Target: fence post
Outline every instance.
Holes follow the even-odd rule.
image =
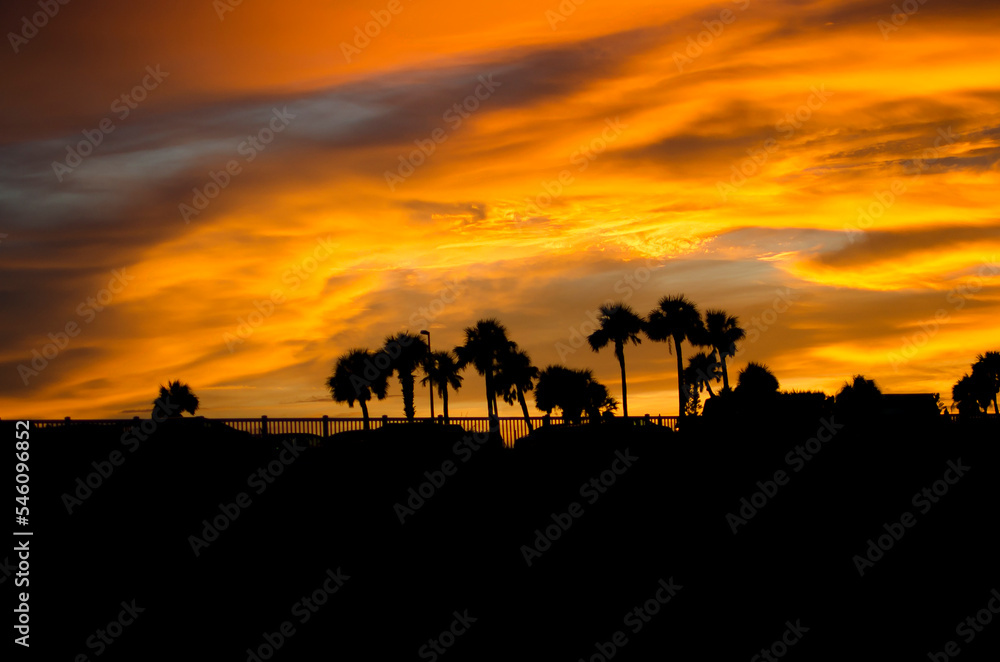
[[[268,434],[267,427],[267,416],[262,414],[261,419],[261,436],[265,438]]]
[[[326,414],[322,418],[322,426],[323,438],[326,439],[329,437],[329,418]]]

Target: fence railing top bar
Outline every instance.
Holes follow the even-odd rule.
[[[265,421],[269,424],[294,423],[304,423],[321,424],[325,423],[344,424],[360,424],[365,420],[361,417],[287,417],[273,418],[266,415],[259,417],[183,417],[182,421],[197,418],[228,424],[261,424]],[[6,418],[0,420],[12,421],[17,420],[29,420],[36,425],[47,426],[74,424],[109,425],[127,425],[142,417],[134,416],[130,418],[108,419],[76,419],[69,417],[58,419]],[[948,413],[941,417],[953,422],[993,420],[1000,421],[1000,417],[993,413],[985,413],[964,416],[956,413]],[[660,415],[645,415],[641,416],[629,416],[628,420],[639,422],[647,420],[663,423],[674,423],[680,420],[678,416]],[[368,418],[371,425],[406,423],[411,421],[404,417],[375,416]],[[484,423],[489,421],[489,417],[467,416],[449,416],[448,420],[453,423]],[[563,424],[562,417],[531,416],[527,418],[534,424],[542,424],[547,419],[553,424]],[[501,424],[508,423],[517,424],[525,422],[524,416],[509,416],[497,418]],[[418,416],[412,422],[427,422],[433,419]],[[439,416],[432,420],[436,422],[443,422],[443,416]],[[615,420],[623,420],[624,417],[616,416]]]
[[[208,416],[180,417],[185,420],[200,418],[223,422],[260,422],[263,418],[270,422],[312,422],[333,421],[340,422],[363,421],[363,417],[272,417],[264,415],[258,417],[214,417]],[[8,418],[0,420],[28,420],[37,424],[54,424],[75,423],[104,424],[127,423],[144,417],[135,416],[128,418],[102,419],[80,419],[68,417],[62,419]],[[656,415],[658,416],[629,416],[629,420],[639,421],[644,420],[677,420],[677,416]],[[489,417],[469,416],[449,416],[449,421],[488,421]],[[370,421],[406,422],[410,420],[405,417],[371,416]],[[554,422],[563,420],[558,416],[531,416],[527,418],[533,422],[542,422],[547,418]],[[515,422],[526,420],[523,416],[497,417],[500,422]],[[429,417],[416,416],[413,420],[420,423],[431,419]],[[443,416],[438,415],[434,420],[442,420]],[[621,420],[625,417],[616,416],[615,420]],[[959,415],[951,415],[954,419]],[[990,414],[981,417],[994,416]]]

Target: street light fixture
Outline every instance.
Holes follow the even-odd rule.
[[[430,394],[430,412],[431,422],[434,422],[434,395],[433,391],[434,385],[432,376],[428,374],[428,382]],[[431,350],[431,343],[430,332],[427,330],[421,330],[419,333],[427,336],[428,353],[430,356]],[[434,361],[432,357],[430,361]]]

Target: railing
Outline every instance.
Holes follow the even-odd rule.
[[[355,417],[345,418],[271,418],[264,416],[258,418],[228,418],[212,419],[255,436],[266,434],[312,434],[325,438],[341,432],[363,430],[364,422],[362,418]],[[501,435],[508,443],[530,433],[525,417],[500,417],[498,421]],[[449,417],[448,423],[459,425],[468,432],[487,432],[489,428],[489,419],[485,417]],[[648,416],[644,417],[629,417],[633,424],[640,425],[644,424],[664,426],[677,430],[677,416]],[[407,418],[383,416],[369,419],[370,428],[374,430],[385,425],[404,424],[411,422]],[[559,425],[563,424],[561,417],[529,417],[532,427],[536,429],[546,424]],[[413,422],[422,423],[430,422],[429,418],[415,418]],[[443,425],[443,418],[439,417],[434,422]]]
[[[258,418],[228,418],[206,419],[224,424],[254,436],[273,434],[309,434],[324,438],[338,433],[364,429],[364,420],[358,417],[331,418],[326,416],[319,418],[272,418],[262,416]],[[82,424],[114,427],[124,432],[142,423],[138,416],[130,419],[66,419],[40,420],[31,420],[38,429]],[[530,432],[524,417],[502,417],[498,419],[501,435],[508,444]],[[967,416],[949,413],[942,416],[952,424],[992,424],[1000,426],[1000,418],[995,414],[982,414]],[[449,423],[459,425],[469,432],[486,432],[489,428],[489,419],[485,417],[449,417]],[[677,430],[678,416],[648,416],[628,418],[632,425],[655,425]],[[409,423],[407,418],[382,416],[370,419],[370,429],[376,429],[388,425]],[[534,429],[545,425],[563,425],[561,417],[548,417],[537,416],[529,418]],[[429,418],[415,418],[413,422],[422,423],[430,422]],[[438,424],[443,424],[442,416],[433,421]],[[615,417],[615,421],[622,421],[622,417]]]
[[[221,423],[254,436],[274,434],[310,434],[325,438],[338,433],[364,429],[364,419],[356,417],[334,418],[325,416],[320,418],[271,418],[264,416],[257,418],[228,418],[206,419]],[[72,419],[68,417],[61,420],[32,420],[36,428],[49,428],[84,424],[116,427],[123,431],[140,424],[141,419]],[[525,417],[500,417],[498,420],[501,436],[509,443],[530,433]],[[487,432],[489,428],[489,419],[485,417],[449,417],[449,423],[459,425],[468,432]],[[633,425],[657,425],[676,430],[678,418],[674,416],[647,416],[628,418]],[[383,416],[369,419],[370,429],[376,429],[385,425],[410,423],[407,418]],[[532,427],[536,429],[544,425],[563,425],[561,417],[537,417],[530,417]],[[413,422],[422,423],[430,422],[429,418],[415,418]],[[443,417],[438,417],[433,423],[443,424]],[[588,423],[585,417],[583,423]]]

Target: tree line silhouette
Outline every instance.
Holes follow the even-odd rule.
[[[613,415],[620,404],[588,369],[578,370],[555,364],[540,370],[509,336],[506,328],[497,318],[485,318],[464,329],[464,342],[450,351],[431,352],[421,336],[407,332],[387,336],[378,351],[353,347],[338,358],[326,385],[335,401],[361,407],[365,429],[369,429],[369,401],[386,399],[389,379],[396,374],[402,391],[405,418],[414,420],[414,398],[415,372],[423,371],[421,383],[435,389],[443,402],[443,419],[448,422],[448,389],[457,391],[464,384],[461,372],[471,366],[484,380],[488,418],[498,416],[497,397],[512,405],[519,404],[530,431],[532,427],[525,394],[533,391],[536,408],[549,414],[558,408],[565,422],[580,422],[584,414],[593,422]],[[625,346],[641,344],[642,338],[663,343],[676,358],[679,416],[697,415],[701,407],[701,393],[707,391],[710,397],[736,397],[745,402],[760,402],[779,392],[779,382],[767,366],[751,361],[739,374],[736,389],[731,389],[726,359],[736,356],[737,344],[747,337],[737,317],[718,309],[706,310],[704,316],[690,299],[681,294],[663,296],[645,318],[622,301],[600,306],[597,329],[586,337],[594,353],[611,346],[620,368],[623,416],[629,416]],[[997,394],[1000,389],[1000,352],[991,351],[978,356],[971,373],[958,380],[953,389],[953,406],[962,414],[983,413],[991,402],[997,414]],[[835,395],[836,402],[873,404],[882,394],[873,381],[857,375]],[[683,342],[698,350],[684,363]],[[717,393],[711,386],[722,382],[722,388]]]
[[[414,421],[416,372],[422,371],[421,385],[429,385],[443,401],[443,420],[449,422],[448,397],[463,386],[463,371],[471,366],[484,379],[488,418],[499,417],[498,397],[511,406],[519,405],[529,430],[534,429],[525,396],[533,391],[535,406],[549,415],[558,408],[564,421],[579,424],[584,416],[594,422],[613,416],[620,404],[589,369],[573,369],[556,363],[540,370],[509,336],[506,328],[497,318],[485,318],[464,329],[464,342],[450,351],[431,351],[421,336],[406,331],[385,337],[381,349],[352,348],[340,356],[325,384],[335,402],[361,406],[365,429],[370,429],[369,401],[386,399],[390,379],[395,373],[401,388],[405,418]],[[703,316],[696,305],[682,294],[664,296],[645,318],[623,302],[601,305],[597,319],[598,327],[586,339],[594,353],[611,346],[620,368],[623,416],[629,417],[625,346],[641,344],[642,338],[667,344],[668,352],[676,356],[679,416],[697,416],[702,410],[701,394],[707,390],[710,399],[736,399],[744,404],[764,408],[779,392],[779,381],[766,365],[752,361],[739,373],[735,389],[731,389],[726,359],[736,356],[737,344],[747,338],[738,318],[718,309],[708,309]],[[989,351],[978,355],[971,369],[952,386],[952,408],[964,416],[988,412],[991,405],[995,414],[1000,414],[1000,351]],[[831,398],[839,406],[855,412],[873,414],[881,405],[881,391],[875,382],[857,374]],[[193,415],[200,404],[188,385],[177,380],[160,387],[159,397],[154,401],[153,414],[178,415],[185,411]],[[684,363],[682,346],[685,342],[699,350]],[[819,392],[793,392],[785,395],[805,397],[826,395]],[[721,381],[719,392],[712,388]]]

